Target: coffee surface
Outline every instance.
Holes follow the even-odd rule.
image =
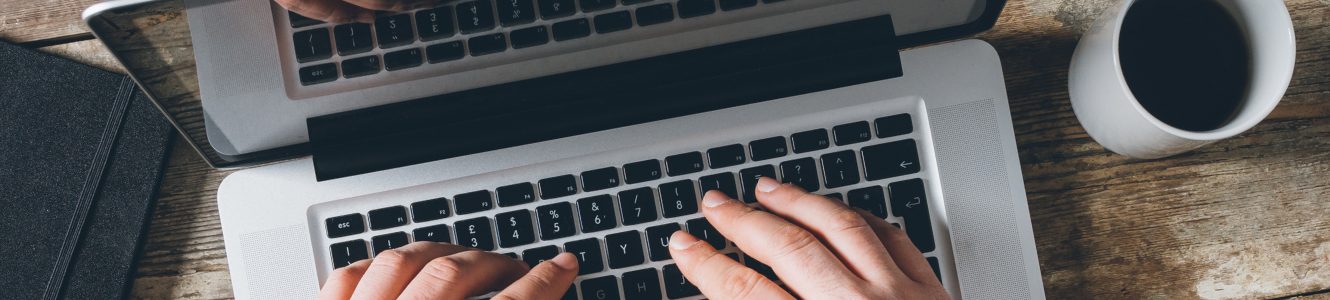
[[[1140,0],[1129,8],[1123,21],[1119,41],[1119,55],[1122,71],[1129,89],[1141,105],[1152,115],[1166,124],[1188,131],[1205,131],[1217,129],[1227,124],[1234,116],[1242,104],[1249,82],[1249,53],[1246,40],[1235,19],[1214,0]]]

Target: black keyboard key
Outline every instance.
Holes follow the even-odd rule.
[[[457,244],[463,246],[474,248],[487,251],[492,251],[495,249],[493,233],[490,221],[487,217],[480,217],[456,222],[454,228],[457,238]]]
[[[535,192],[531,183],[524,183],[526,182],[500,187],[496,189],[496,194],[499,207],[505,207],[535,202],[536,198]]]
[[[827,131],[824,129],[817,129],[796,133],[791,136],[791,143],[793,146],[793,153],[802,153],[824,149],[828,148],[830,144],[828,138]]]
[[[511,252],[502,253],[502,255],[510,257],[514,259],[519,260],[521,259],[518,254]]]
[[[898,141],[861,148],[861,155],[864,167],[865,179],[871,181],[916,173],[920,171],[919,159],[915,141],[911,139]]]
[[[499,246],[505,248],[510,248],[534,243],[536,235],[533,226],[530,211],[524,209],[515,211],[503,213],[496,215],[496,226],[498,237]]]
[[[662,215],[666,218],[682,216],[692,214],[698,211],[697,195],[692,180],[681,180],[660,185],[659,188],[662,205]]]
[[[627,184],[632,184],[644,182],[661,178],[661,166],[659,160],[652,159],[643,161],[626,164],[623,166],[624,174],[624,182]]]
[[[536,26],[512,31],[510,34],[512,40],[511,42],[514,49],[524,48],[534,46],[545,44],[549,42],[549,34],[545,26]]]
[[[539,7],[542,19],[547,20],[570,16],[576,13],[576,9],[574,0],[537,0]]]
[[[719,0],[719,5],[721,10],[726,11],[750,7],[757,5],[757,0]]]
[[[497,2],[497,14],[500,25],[506,27],[529,23],[535,21],[535,9],[532,0],[501,0]]]
[[[411,22],[411,18],[409,14],[398,14],[378,18],[375,22],[375,26],[379,47],[384,49],[392,47],[404,45],[412,43],[415,38]]]
[[[584,275],[603,271],[605,268],[600,240],[593,238],[589,238],[565,243],[564,247],[565,251],[574,254],[578,260],[579,264],[579,270],[578,275]]]
[[[621,0],[621,3],[626,6],[629,5],[644,3],[649,2],[654,0]]]
[[[288,11],[288,16],[291,28],[296,28],[303,27],[325,23],[323,21],[317,20],[303,16],[294,12]]]
[[[676,299],[700,295],[701,293],[699,289],[684,277],[676,264],[670,264],[663,267],[661,271],[664,283],[664,289],[666,297],[670,299]]]
[[[816,168],[816,164],[813,158],[803,158],[780,163],[782,183],[791,183],[801,187],[810,193],[820,189],[818,177]]]
[[[507,42],[503,33],[495,33],[493,34],[477,36],[469,39],[467,43],[469,46],[469,51],[472,56],[478,56],[495,53],[502,52],[507,49]]]
[[[573,175],[563,175],[561,176],[553,177],[540,180],[538,183],[540,190],[540,197],[543,199],[550,199],[572,195],[577,192],[576,179]]]
[[[763,165],[740,170],[739,174],[743,192],[743,201],[746,203],[756,203],[755,188],[759,178],[764,177],[775,179],[777,179],[775,169],[772,165]]]
[[[343,56],[351,55],[366,52],[370,50],[374,47],[370,24],[362,23],[352,23],[334,26],[333,30],[338,53]]]
[[[658,219],[657,212],[655,194],[653,190],[649,187],[640,188],[622,191],[618,194],[619,198],[619,209],[622,223],[626,226],[639,224],[653,221]]]
[[[582,183],[582,190],[587,192],[615,187],[619,185],[619,176],[617,168],[613,167],[607,167],[599,169],[583,172],[580,174]]]
[[[590,12],[602,10],[614,7],[616,4],[615,0],[579,0],[583,12]]]
[[[578,295],[575,286],[571,285],[568,289],[559,300],[579,300]]]
[[[789,151],[784,137],[779,136],[753,141],[749,143],[749,151],[753,161],[758,161],[785,156]]]
[[[711,190],[718,190],[725,194],[732,199],[738,199],[738,192],[734,177],[734,173],[728,172],[700,177],[698,180],[701,188],[701,195],[705,196],[706,193]]]
[[[365,241],[361,240],[354,240],[331,245],[330,250],[334,267],[339,268],[349,265],[357,261],[370,258],[366,246]]]
[[[840,201],[843,202],[845,201],[842,194],[840,193],[833,193],[824,195],[826,197],[835,199]]]
[[[614,216],[613,197],[609,195],[600,195],[577,200],[578,209],[581,222],[581,230],[585,233],[600,231],[614,228],[617,225]]]
[[[344,78],[351,78],[375,74],[381,71],[381,65],[379,57],[375,55],[368,56],[344,60],[342,64]]]
[[[646,261],[643,255],[643,250],[641,234],[637,231],[627,231],[606,236],[607,252],[608,264],[611,269],[619,269],[639,265]]]
[[[373,249],[376,256],[380,253],[386,250],[398,248],[410,243],[407,234],[403,232],[397,232],[388,234],[376,236],[372,238]]]
[[[332,63],[323,64],[300,68],[299,75],[302,85],[310,85],[334,81],[338,78],[338,69],[336,64]]]
[[[361,233],[365,231],[365,226],[363,216],[357,213],[328,218],[325,221],[325,225],[328,238],[337,238]]]
[[[449,207],[448,199],[443,198],[434,199],[412,203],[411,208],[412,218],[416,223],[431,221],[445,218],[451,215]]]
[[[658,300],[662,298],[659,275],[656,269],[651,268],[639,270],[624,273],[622,279],[622,283],[624,291],[624,297],[627,299]]]
[[[715,0],[681,0],[677,2],[679,17],[685,19],[712,14],[716,11]]]
[[[707,150],[707,157],[710,168],[715,169],[727,167],[742,164],[747,161],[746,160],[743,146],[739,144],[734,144],[732,145],[714,148]]]
[[[718,250],[724,250],[727,246],[726,239],[712,226],[706,218],[698,218],[686,221],[687,231],[693,236],[707,242],[714,248]]]
[[[847,145],[867,141],[871,139],[872,137],[870,126],[868,122],[864,121],[856,122],[834,126],[832,129],[835,144],[839,146]]]
[[[868,187],[852,190],[847,193],[848,201],[849,206],[863,209],[871,213],[876,217],[885,219],[887,217],[886,198],[880,186],[872,186]]]
[[[941,282],[940,273],[939,260],[935,257],[926,257],[926,260],[929,264],[931,268],[937,279]]]
[[[594,24],[597,33],[602,34],[629,29],[633,26],[632,16],[628,10],[602,14],[594,17]]]
[[[670,3],[659,4],[647,6],[636,9],[637,26],[646,26],[673,21],[675,17],[673,8]]]
[[[293,33],[293,40],[297,61],[303,63],[329,58],[332,54],[332,46],[328,31],[325,27]]]
[[[430,63],[438,63],[460,59],[465,56],[465,49],[463,41],[459,40],[427,46],[426,51],[427,58]]]
[[[552,34],[555,41],[561,41],[574,39],[589,36],[591,31],[590,24],[587,19],[583,18],[584,19],[578,19],[559,22],[552,25]]]
[[[453,196],[456,207],[457,214],[462,215],[488,210],[493,208],[492,200],[492,196],[490,192],[486,190],[481,190]]]
[[[399,70],[419,66],[422,64],[422,55],[420,47],[392,52],[386,53],[383,57],[385,69],[389,71]]]
[[[746,254],[744,254],[744,265],[769,279],[774,280],[779,280],[773,269],[767,265],[761,262]]]
[[[581,289],[582,299],[587,300],[621,300],[619,293],[619,282],[614,275],[607,276],[583,280],[581,283]]]
[[[440,39],[453,36],[455,32],[452,7],[439,7],[437,8],[417,11],[415,17],[417,33],[422,41],[428,41]]]
[[[646,229],[647,244],[646,248],[651,261],[659,261],[671,259],[669,248],[669,242],[672,234],[677,231],[681,231],[681,227],[676,223],[668,223],[666,224],[650,227]]]
[[[901,135],[908,134],[913,132],[913,126],[911,118],[909,114],[899,114],[880,118],[874,120],[874,124],[877,130],[877,138],[883,138]]]
[[[560,253],[559,249],[553,245],[540,247],[524,250],[521,256],[524,262],[526,262],[529,266],[533,268],[544,261],[552,259]]]
[[[835,188],[860,183],[858,164],[854,150],[845,150],[826,154],[821,156],[824,183],[827,188]]]
[[[917,178],[888,184],[888,192],[890,197],[892,214],[902,218],[907,235],[917,248],[922,252],[929,252],[935,250],[930,214],[922,180]]]
[[[573,219],[572,204],[565,202],[541,206],[536,208],[537,217],[540,229],[541,240],[551,240],[575,235],[576,231]]]
[[[665,162],[666,171],[669,176],[678,176],[698,172],[703,170],[703,159],[700,152],[690,152],[666,157]]]
[[[494,28],[494,21],[492,7],[489,0],[481,0],[459,3],[456,7],[457,20],[459,30],[464,34],[486,31]]]
[[[399,206],[393,206],[395,207],[390,207],[372,210],[368,213],[370,224],[370,228],[374,230],[378,230],[402,226],[407,224],[407,213],[405,207]]]
[[[426,241],[444,243],[451,243],[451,235],[449,228],[446,224],[440,224],[438,225],[418,228],[413,231],[413,235],[416,241]]]

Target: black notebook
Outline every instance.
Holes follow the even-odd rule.
[[[163,115],[128,77],[0,42],[0,223],[0,299],[100,299],[125,297],[132,281],[133,268],[143,240],[165,164],[166,154],[175,131]]]

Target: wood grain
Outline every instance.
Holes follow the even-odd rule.
[[[8,0],[0,2],[4,8],[0,10],[0,39],[16,43],[77,38],[91,38],[90,32],[83,25],[81,14],[85,8],[103,0]]]
[[[1298,33],[1297,67],[1282,103],[1266,120],[1248,132],[1179,156],[1155,160],[1130,159],[1107,151],[1091,139],[1079,125],[1070,107],[1066,89],[1068,63],[1077,41],[1098,12],[1117,1],[1012,0],[1005,9],[996,28],[976,37],[994,45],[1002,59],[1046,292],[1050,299],[1110,298],[1115,299],[1250,299],[1289,297],[1293,299],[1330,299],[1330,280],[1330,192],[1330,0],[1286,1]],[[210,168],[183,140],[176,141],[136,276],[132,298],[222,299],[232,297],[215,201],[216,188],[229,172]],[[95,47],[66,46],[68,57],[98,57]],[[23,0],[0,0],[4,4]]]

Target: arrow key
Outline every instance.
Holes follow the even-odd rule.
[[[865,147],[860,150],[863,162],[865,179],[871,181],[916,173],[920,171],[919,157],[916,142],[912,139],[898,141]]]

